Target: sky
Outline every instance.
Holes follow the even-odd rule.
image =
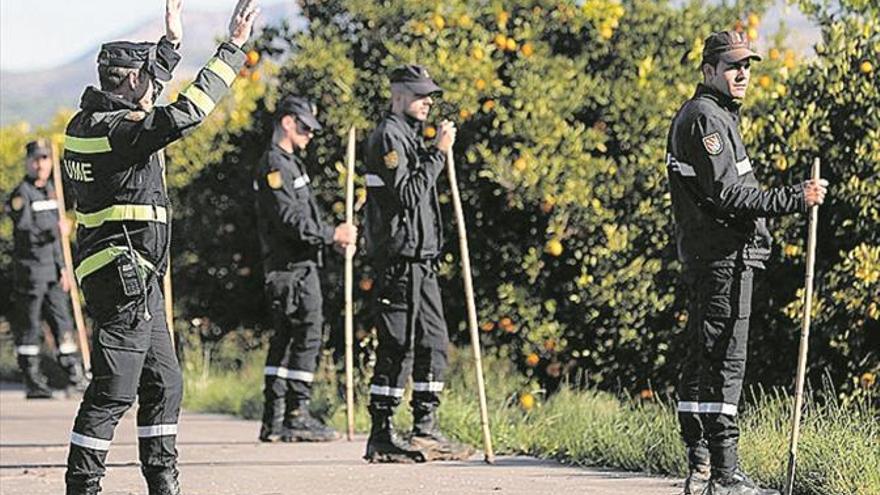
[[[1,0],[0,5],[0,69],[18,72],[51,68],[69,61],[118,34],[125,33],[151,19],[161,19],[164,14],[165,0]],[[232,11],[237,0],[184,0],[184,23],[186,9],[199,10]],[[784,17],[797,26],[804,21],[801,15],[790,8],[780,8],[781,0],[777,0],[771,18]],[[260,0],[263,6],[294,0]],[[762,31],[769,30],[770,26],[762,23]]]
[[[163,19],[165,0],[1,0],[0,5],[0,69],[18,72],[55,67],[69,61],[117,34],[126,32],[150,19]],[[186,9],[209,11],[232,11],[237,0],[184,0],[184,24]],[[261,5],[280,4],[282,0],[261,0]]]

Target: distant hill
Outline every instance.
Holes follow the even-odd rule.
[[[35,125],[47,123],[60,108],[78,109],[80,95],[86,86],[97,84],[96,58],[100,46],[95,46],[92,50],[61,66],[52,69],[20,73],[0,71],[0,126],[23,120]],[[190,78],[213,55],[217,41],[225,33],[228,23],[228,12],[186,11],[184,21],[184,39],[181,49],[182,59],[175,73],[175,79]],[[274,24],[286,18],[295,26],[305,26],[305,20],[300,16],[297,2],[286,2],[265,7],[261,15],[261,25]],[[161,17],[148,22],[131,31],[107,40],[156,41],[164,34],[164,23]]]

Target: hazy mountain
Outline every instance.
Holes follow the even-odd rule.
[[[44,124],[61,108],[77,109],[82,90],[88,85],[97,85],[96,60],[99,46],[95,46],[92,50],[61,66],[52,69],[20,73],[0,71],[0,126],[23,120],[35,125]],[[228,23],[228,12],[212,12],[186,11],[184,19],[184,40],[181,47],[182,59],[175,73],[175,79],[192,77],[195,73],[213,54],[217,42],[226,30]],[[274,24],[286,18],[294,25],[304,25],[304,19],[300,16],[297,4],[291,1],[265,7],[261,15],[261,24]],[[107,40],[156,41],[164,34],[164,21],[159,15],[156,20],[145,23],[133,30]]]

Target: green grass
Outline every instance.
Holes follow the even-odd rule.
[[[519,405],[518,396],[529,385],[507,362],[491,357],[484,361],[492,431],[496,454],[529,454],[577,465],[613,468],[682,477],[686,468],[674,408],[664,402],[623,400],[604,392],[564,389],[548,400],[540,401],[527,413]],[[869,397],[853,401],[822,404],[809,400],[802,424],[796,490],[798,495],[880,495],[880,428],[877,410],[869,406]],[[789,397],[761,392],[754,395],[740,418],[742,433],[740,447],[742,467],[765,485],[780,488],[785,478],[791,406]],[[188,359],[185,374],[185,407],[191,411],[229,413],[248,418],[258,418],[261,413],[262,371],[264,352],[253,352],[236,372],[204,367],[203,359]],[[473,368],[465,352],[455,353],[440,413],[442,428],[451,436],[480,447],[482,441]],[[325,364],[319,374],[313,396],[313,411],[343,431],[346,414],[337,393],[333,370]],[[357,386],[356,430],[364,433],[370,425],[365,405],[367,386],[363,379]],[[411,423],[408,407],[399,407],[395,425],[405,430]]]

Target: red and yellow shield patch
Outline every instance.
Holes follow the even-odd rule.
[[[275,170],[268,173],[266,177],[268,186],[273,189],[280,189],[283,185],[283,180],[281,172],[279,170]]]
[[[706,150],[710,155],[718,155],[723,151],[724,147],[722,138],[717,131],[702,138],[703,143]]]

